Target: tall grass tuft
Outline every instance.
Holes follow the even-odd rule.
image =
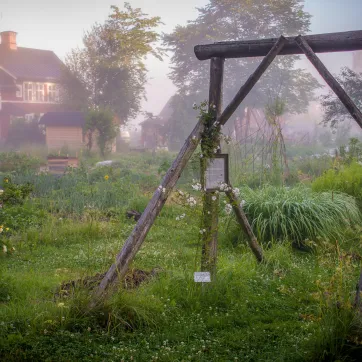
[[[273,240],[284,241],[288,240],[300,243],[305,240],[314,240],[318,237],[329,239],[334,238],[341,238],[344,230],[360,222],[361,218],[355,199],[348,195],[341,193],[324,192],[320,193],[314,192],[305,187],[299,187],[293,188],[267,186],[261,189],[255,190],[248,188],[241,189],[242,198],[246,200],[244,207],[246,213],[259,240],[267,242]]]

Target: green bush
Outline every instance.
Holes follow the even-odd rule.
[[[259,240],[264,241],[275,240],[301,242],[307,239],[314,240],[319,236],[324,238],[341,237],[341,232],[352,225],[359,223],[361,219],[359,211],[354,198],[345,194],[324,192],[320,193],[312,192],[309,188],[303,187],[292,188],[268,186],[258,190],[253,190],[249,188],[245,188],[241,190],[241,194],[245,201],[244,209]]]
[[[41,162],[38,158],[26,155],[26,154],[14,152],[2,152],[0,155],[0,172],[10,172],[14,171],[18,172],[27,170],[32,169],[36,169],[40,166]]]
[[[29,196],[33,189],[33,186],[29,183],[21,185],[15,184],[11,181],[11,179],[6,177],[3,181],[3,185],[4,189],[0,192],[0,205],[20,205],[24,203],[25,199]]]
[[[312,185],[312,189],[315,191],[333,191],[333,190],[346,193],[347,194],[355,197],[360,203],[362,200],[362,167],[358,162],[354,162],[349,165],[343,165],[339,170],[331,169],[315,180]]]

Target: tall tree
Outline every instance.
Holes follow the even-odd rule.
[[[177,26],[171,34],[164,36],[164,43],[172,54],[172,66],[170,76],[180,93],[193,95],[197,98],[207,99],[207,90],[209,78],[209,62],[197,60],[193,51],[194,45],[222,41],[228,41],[258,39],[268,37],[278,37],[282,34],[288,36],[306,33],[309,29],[310,21],[310,15],[303,10],[303,0],[210,0],[209,4],[199,9],[199,14],[195,21],[191,21],[185,26]],[[285,112],[303,112],[312,98],[314,89],[319,86],[317,81],[310,75],[302,69],[296,69],[297,56],[281,56],[276,59],[243,103],[243,107],[251,107],[264,108],[267,103],[276,98],[283,99],[286,106]],[[260,62],[260,58],[245,58],[241,59],[228,59],[226,63],[224,87],[224,102],[230,101],[242,84],[255,69]]]
[[[348,120],[352,120],[354,121],[350,114],[342,103],[332,90],[327,95],[323,95],[321,102],[324,112],[323,123],[332,127],[330,128],[337,128],[340,122]],[[357,73],[350,69],[346,67],[344,67],[336,78],[341,85],[347,93],[352,99],[360,110],[362,110],[362,73]]]
[[[138,8],[133,9],[129,3],[124,3],[124,10],[120,10],[117,6],[111,6],[111,13],[103,24],[96,24],[84,35],[82,48],[73,49],[66,58],[66,65],[68,70],[65,74],[63,87],[65,87],[64,98],[72,104],[75,100],[78,106],[87,107],[99,106],[108,108],[116,114],[122,123],[139,113],[141,101],[145,94],[145,86],[147,79],[147,71],[144,61],[147,55],[152,55],[161,60],[162,52],[156,44],[159,39],[159,35],[155,29],[161,24],[160,17],[149,17]]]

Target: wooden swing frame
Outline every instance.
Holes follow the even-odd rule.
[[[362,129],[362,113],[357,107],[338,82],[327,69],[315,53],[362,50],[362,30],[347,32],[291,37],[284,37],[247,41],[223,42],[195,46],[195,55],[200,60],[210,59],[209,112],[212,116],[209,123],[205,125],[199,121],[185,142],[179,153],[164,177],[160,186],[155,192],[144,212],[118,254],[115,261],[106,274],[94,294],[95,299],[101,297],[109,286],[118,278],[122,280],[126,274],[130,264],[140,248],[181,174],[201,140],[205,127],[213,127],[216,121],[221,125],[225,124],[252,89],[277,55],[298,54],[305,54],[326,82],[335,93]],[[258,67],[239,90],[228,106],[222,112],[222,90],[225,59],[233,58],[256,57],[264,56]],[[211,213],[205,213],[203,222],[209,225],[208,229],[203,239],[202,269],[214,273],[216,269],[218,206],[212,208]],[[237,218],[248,238],[248,244],[259,262],[263,261],[262,251],[238,200],[232,191],[227,191],[226,194],[232,206]],[[214,193],[210,192],[205,195],[205,206],[208,199],[214,197]]]

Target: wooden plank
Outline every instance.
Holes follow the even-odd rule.
[[[204,198],[202,228],[205,228],[206,232],[202,236],[202,246],[201,269],[203,271],[209,271],[212,279],[214,279],[216,272],[218,225],[219,199],[219,195],[214,192],[209,192],[204,195]],[[212,115],[206,127],[212,127],[217,118],[221,114],[222,100],[222,91],[224,67],[224,59],[220,58],[212,58],[210,64],[209,102],[208,112]],[[201,180],[201,184],[205,186],[205,167],[202,171]],[[204,151],[203,143],[200,148]]]
[[[226,194],[232,207],[237,219],[248,239],[248,243],[258,262],[262,262],[264,259],[262,250],[255,236],[246,216],[240,205],[240,203],[237,198],[232,191],[227,191]]]
[[[286,43],[286,37],[280,36],[275,42],[273,46],[268,53],[263,59],[257,68],[251,76],[247,80],[244,84],[239,90],[233,99],[230,103],[225,109],[217,120],[220,124],[224,125],[234,112],[237,108],[250,92],[255,85],[273,61],[275,59],[276,55],[280,53]]]
[[[200,45],[194,47],[195,56],[200,60],[205,60],[213,58],[211,57],[233,58],[251,57],[266,56],[277,40],[277,38],[271,38],[267,39],[250,40],[242,41],[218,42],[212,44]],[[362,30],[354,31],[309,35],[304,37],[315,53],[336,52],[347,51],[362,50]],[[298,54],[303,54],[303,52],[295,41],[295,37],[287,37],[287,43],[279,55]]]
[[[167,172],[160,186],[155,192],[153,196],[138,222],[124,244],[120,252],[117,254],[115,262],[110,268],[101,282],[94,295],[95,299],[101,296],[109,285],[113,283],[117,277],[122,280],[126,273],[132,260],[140,248],[155,220],[180,176],[183,170],[196,148],[199,142],[205,126],[199,121],[183,146],[175,160]],[[164,187],[165,192],[162,191]]]
[[[317,70],[322,77],[338,97],[343,104],[351,115],[362,129],[362,113],[355,104],[342,87],[316,55],[313,50],[310,46],[307,41],[307,37],[298,36],[296,39],[296,42],[300,48],[304,53]]]

